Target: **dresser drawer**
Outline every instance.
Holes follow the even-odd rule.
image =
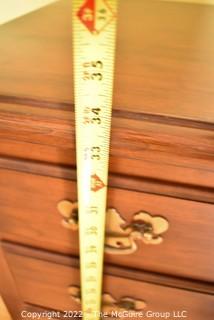
[[[214,224],[214,214],[213,205],[161,196],[114,188],[110,188],[108,198],[108,208],[115,208],[107,211],[107,218],[106,239],[108,239],[105,258],[108,263],[124,266],[203,280],[214,280],[213,270],[214,266],[213,248],[214,244],[213,232]],[[7,170],[0,170],[0,177],[1,181],[0,190],[1,213],[0,218],[0,230],[2,238],[17,242],[67,254],[78,255],[78,233],[77,226],[72,224],[72,219],[65,217],[67,213],[62,211],[68,209],[61,207],[65,199],[76,201],[76,183],[69,180]],[[160,222],[164,224],[160,234],[151,237],[151,227],[158,230]],[[120,226],[125,226],[128,234],[124,235],[124,229]],[[143,235],[139,240],[139,229]],[[124,250],[124,243],[128,246],[128,250]],[[67,205],[72,207],[72,202]],[[75,210],[75,202],[73,206]]]
[[[80,311],[79,286],[79,275],[78,262],[72,258],[59,256],[59,255],[21,247],[16,245],[6,244],[3,248],[9,268],[13,275],[15,283],[22,299],[25,303],[43,307],[50,309],[64,311]],[[165,319],[173,319],[173,314],[182,314],[188,319],[200,320],[203,319],[209,320],[213,319],[213,309],[214,297],[210,295],[197,292],[192,292],[187,290],[170,287],[166,284],[163,286],[142,281],[133,280],[128,277],[123,275],[123,270],[106,267],[105,270],[103,296],[103,311],[115,310],[123,310],[143,313],[145,318],[150,318],[155,319],[156,317],[151,317],[152,312],[170,315]],[[132,273],[129,270],[129,277]]]

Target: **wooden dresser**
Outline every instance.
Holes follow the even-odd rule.
[[[148,0],[122,0],[120,1],[110,162],[110,172],[106,231],[106,244],[103,308],[143,313],[142,319],[167,319],[210,320],[214,318],[214,164],[214,7],[207,5],[181,4]],[[78,227],[75,160],[73,91],[72,76],[71,0],[62,0],[0,27],[0,196],[1,278],[0,291],[14,320],[27,319],[24,312],[57,311],[79,311]]]

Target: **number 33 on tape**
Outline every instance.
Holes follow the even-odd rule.
[[[106,199],[107,193],[109,152],[113,83],[115,48],[117,0],[73,0],[73,36],[74,58],[74,84],[75,106],[76,141],[77,167],[78,201],[79,230],[80,240],[80,260],[81,282],[81,300],[83,315],[83,320],[98,320],[101,306],[103,268],[104,237],[105,231]]]

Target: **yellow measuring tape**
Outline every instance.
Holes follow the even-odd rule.
[[[103,262],[105,220],[109,154],[109,147],[112,103],[113,79],[115,47],[116,22],[117,0],[73,0],[73,36],[74,58],[74,80],[76,132],[77,168],[78,190],[79,216],[80,248],[81,282],[81,295],[83,316],[84,320],[91,319],[96,320],[100,318],[101,299],[102,293]]]

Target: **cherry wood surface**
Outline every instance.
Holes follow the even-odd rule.
[[[212,83],[214,79],[213,43],[214,21],[214,7],[205,5],[181,4],[149,0],[124,0],[119,2],[118,31],[114,107],[119,110],[142,114],[146,113],[163,116],[207,122],[212,122],[214,117],[213,105],[214,91]],[[3,96],[26,97],[37,101],[41,100],[50,101],[50,108],[52,102],[63,108],[69,108],[73,102],[72,81],[72,44],[71,11],[72,1],[63,0],[2,26],[0,30],[1,38],[1,58],[0,62],[1,72],[0,92]]]
[[[112,134],[110,156],[110,171],[114,173],[131,175],[146,178],[157,179],[173,183],[184,184],[209,188],[214,188],[214,170],[213,166],[214,154],[214,146],[213,141],[214,135],[214,131],[200,128],[181,127],[176,125],[150,122],[133,119],[126,119],[118,117],[113,117]],[[74,114],[68,111],[64,111],[18,105],[6,104],[0,104],[0,155],[8,157],[13,157],[30,160],[69,166],[75,166],[74,119]]]
[[[208,293],[213,293],[213,255],[214,197],[214,107],[214,55],[214,6],[174,3],[149,0],[120,0],[119,14],[110,159],[110,185],[108,206],[113,207],[129,222],[135,213],[144,210],[153,215],[161,215],[169,221],[169,229],[163,236],[164,241],[161,245],[155,246],[138,243],[139,250],[131,256],[105,256],[107,275],[105,279],[106,290],[119,297],[126,293],[142,297],[153,311],[174,308],[186,307],[190,311],[189,320],[213,319],[212,311],[213,299]],[[71,10],[72,0],[60,0],[55,3],[0,27],[0,240],[7,240],[44,250],[35,254],[36,250],[30,249],[23,254],[24,250],[4,245],[4,251],[8,253],[6,261],[0,249],[1,292],[14,319],[19,320],[20,306],[27,302],[33,308],[67,308],[72,306],[72,301],[67,297],[66,288],[71,282],[78,283],[78,263],[70,264],[73,259],[63,255],[78,255],[78,233],[62,228],[60,215],[56,208],[58,201],[65,199],[76,200],[76,163],[75,156]]]
[[[209,293],[213,294],[214,284],[209,282],[205,282],[193,280],[190,279],[166,275],[144,270],[140,270],[129,268],[122,268],[118,266],[111,264],[104,264],[104,269],[107,274],[135,280],[142,281],[155,284],[164,285],[181,289],[204,293]],[[22,245],[6,240],[1,240],[1,248],[2,252],[8,252],[16,254],[16,255],[30,257],[47,261],[54,263],[62,264],[68,266],[72,266],[76,268],[80,268],[79,260],[74,256],[69,255],[65,255],[61,253],[52,252],[38,248],[33,248],[33,251],[31,246]]]
[[[4,245],[4,252],[10,268],[13,274],[14,280],[19,292],[20,296],[25,303],[41,306],[51,309],[64,311],[65,310],[79,310],[80,306],[69,297],[68,292],[69,285],[79,286],[79,270],[73,264],[70,260],[70,266],[58,263],[57,261],[51,262],[45,259],[43,254],[41,259],[33,257],[33,249],[30,249],[31,253],[29,256],[24,255],[20,256],[20,247],[18,255],[13,248]],[[144,311],[153,310],[151,311],[168,312],[187,310],[188,320],[199,320],[204,319],[209,320],[213,319],[213,310],[214,296],[206,294],[198,293],[169,287],[168,285],[162,286],[153,284],[142,281],[141,282],[118,276],[108,274],[108,271],[105,271],[104,282],[104,287],[103,291],[110,294],[118,300],[123,297],[128,297],[145,301],[147,305]],[[173,319],[172,315],[169,319]]]
[[[210,203],[214,203],[213,188],[202,188],[196,185],[182,184],[174,183],[170,181],[162,180],[155,178],[144,177],[142,178],[134,176],[130,176],[125,174],[121,175],[116,173],[109,173],[109,186],[127,190],[131,190],[136,191],[162,195],[167,195],[173,197],[192,200],[202,202]],[[20,172],[30,173],[45,176],[60,178],[68,180],[76,180],[76,172],[75,168],[53,164],[41,162],[30,161],[21,159],[17,159],[5,157],[0,157],[0,168],[3,169],[14,170]]]
[[[110,188],[108,196],[108,207],[116,209],[127,223],[130,223],[135,213],[142,211],[147,212],[154,216],[161,216],[169,221],[169,230],[163,234],[163,243],[159,245],[148,245],[138,242],[138,251],[130,255],[106,255],[106,262],[120,265],[126,267],[130,267],[203,280],[214,280],[213,271],[214,266],[213,245],[213,226],[214,222],[213,205],[204,203],[190,201],[114,188]],[[2,238],[42,248],[69,254],[78,254],[78,236],[77,232],[66,229],[61,225],[62,217],[57,209],[57,203],[65,198],[76,202],[76,183],[72,181],[20,172],[5,170],[0,170],[0,200],[1,204],[0,231]]]
[[[2,249],[2,243],[0,243],[0,293],[13,320],[20,320],[20,319],[19,315],[22,308],[22,301],[21,299],[13,278],[11,271],[6,260],[5,261],[5,256]],[[6,320],[2,317],[1,318],[2,320]]]
[[[116,64],[110,168],[111,172],[161,180],[209,188],[213,188],[214,175],[213,168],[213,127],[214,113],[212,103],[214,95],[213,86],[214,72],[212,35],[214,30],[214,8],[207,6],[138,0],[120,0]],[[0,155],[75,167],[72,60],[71,1],[63,0],[0,27],[1,41],[0,72]],[[134,36],[137,29],[138,37]]]

